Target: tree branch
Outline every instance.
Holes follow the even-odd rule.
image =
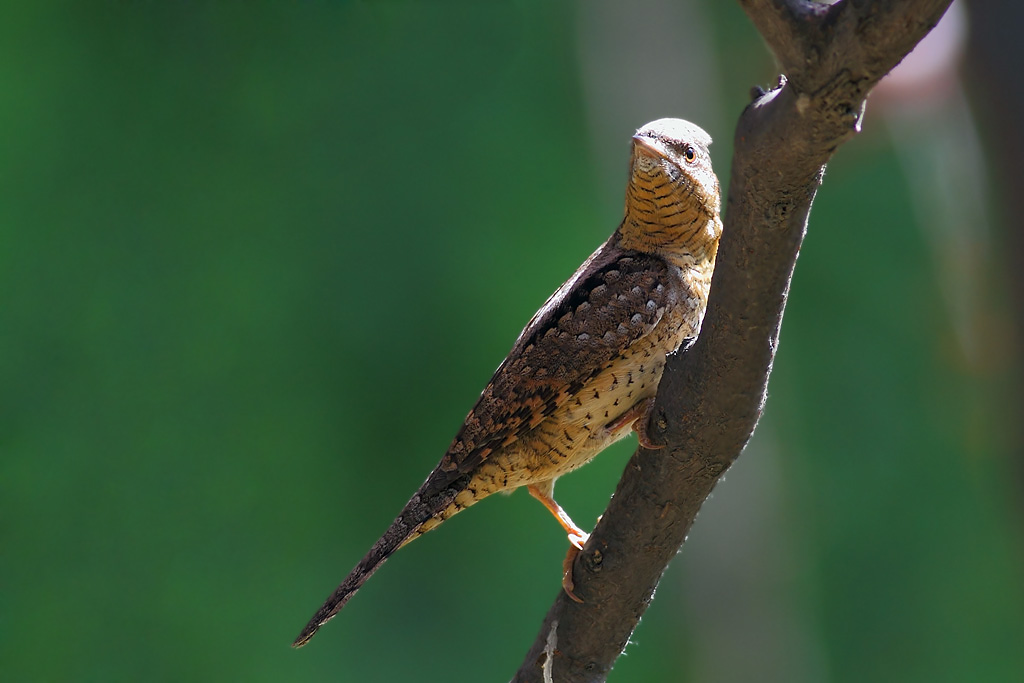
[[[832,6],[798,0],[739,0],[775,55],[786,76],[775,89],[760,96],[744,110],[737,125],[730,191],[726,207],[725,226],[702,332],[694,346],[670,358],[662,378],[648,436],[667,445],[659,451],[638,450],[631,459],[607,509],[574,565],[575,593],[585,601],[579,605],[560,592],[513,681],[603,682],[646,608],[667,565],[680,548],[704,500],[747,443],[762,412],[793,268],[805,233],[810,208],[829,158],[841,143],[858,131],[867,93],[940,19],[951,0],[845,0]]]

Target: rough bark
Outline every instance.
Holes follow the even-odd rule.
[[[607,510],[574,564],[575,593],[585,601],[580,605],[559,593],[513,681],[603,682],[651,600],[661,575],[683,542],[704,500],[747,443],[761,414],[794,265],[805,233],[809,212],[828,160],[838,147],[858,131],[868,93],[940,19],[951,0],[844,0],[832,6],[799,0],[739,0],[775,56],[783,74],[777,87],[758,96],[743,112],[737,125],[730,189],[724,216],[725,227],[702,333],[692,347],[675,355],[666,366],[650,424],[649,437],[666,445],[658,451],[639,449],[629,462]]]

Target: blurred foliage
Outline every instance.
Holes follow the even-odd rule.
[[[314,609],[383,530],[442,454],[461,419],[529,316],[616,225],[595,185],[573,45],[574,4],[523,1],[505,4],[362,2],[280,4],[110,3],[104,7],[26,3],[8,7],[0,31],[0,415],[0,675],[10,681],[353,680],[506,681],[518,665],[558,587],[565,535],[526,494],[491,498],[398,554],[307,649],[295,653],[287,646]],[[981,371],[958,362],[921,237],[913,228],[899,169],[882,136],[851,142],[835,162],[817,201],[794,285],[768,408],[798,550],[796,599],[811,616],[827,677],[837,680],[1012,680],[1024,676],[1019,492],[1010,482],[1008,419],[998,408],[1009,389],[996,379],[1016,357],[998,359]],[[613,674],[615,680],[687,680],[701,613],[680,608],[689,544]],[[708,122],[720,175],[727,182],[730,130],[752,83],[772,77],[771,61],[735,7],[711,14],[722,76],[720,97],[729,120]],[[632,446],[623,443],[559,485],[560,499],[584,525],[601,513]],[[612,141],[625,166],[629,129]],[[713,503],[729,500],[727,480]]]

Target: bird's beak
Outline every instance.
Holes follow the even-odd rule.
[[[666,159],[665,154],[657,147],[652,139],[646,136],[638,135],[634,135],[632,138],[636,150],[644,154],[649,157],[657,159]]]

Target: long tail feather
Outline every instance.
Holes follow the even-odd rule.
[[[435,470],[408,503],[389,528],[332,594],[312,618],[293,643],[293,647],[298,648],[306,644],[326,622],[333,618],[368,579],[396,550],[435,526],[459,509],[449,510],[457,494],[465,488],[469,481],[469,474],[437,486],[442,478],[450,480],[450,476]],[[436,518],[436,522],[431,525],[426,523]]]

